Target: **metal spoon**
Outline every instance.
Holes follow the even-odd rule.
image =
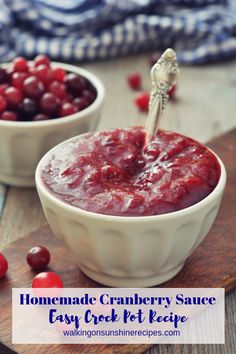
[[[173,49],[168,48],[162,55],[155,65],[154,64],[151,70],[151,78],[153,87],[150,95],[149,106],[149,111],[145,127],[146,133],[146,145],[156,136],[159,127],[161,114],[162,114],[166,106],[168,99],[168,91],[176,82],[177,77],[179,70],[177,61],[176,54]]]

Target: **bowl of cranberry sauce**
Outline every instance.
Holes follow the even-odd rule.
[[[78,67],[62,63],[52,62],[45,55],[39,55],[32,62],[20,57],[15,59],[10,63],[0,65],[0,181],[7,184],[19,186],[31,186],[35,185],[34,175],[37,164],[43,155],[50,149],[57,144],[76,135],[88,132],[96,129],[100,116],[105,94],[103,85],[99,78],[90,72]]]
[[[142,126],[124,129],[83,134],[60,144],[48,152],[41,160],[36,171],[36,185],[46,217],[55,235],[60,238],[73,253],[80,268],[87,276],[105,285],[119,287],[141,287],[152,286],[165,282],[179,272],[187,258],[205,237],[213,223],[218,211],[226,180],[225,168],[219,157],[205,146],[194,140],[176,133],[160,130],[155,138],[145,147],[146,134]]]

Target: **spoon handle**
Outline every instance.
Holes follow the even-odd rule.
[[[176,55],[173,49],[168,48],[162,55],[155,65],[154,64],[151,70],[151,79],[153,87],[150,95],[149,106],[149,111],[147,119],[145,128],[146,132],[146,145],[155,137],[158,131],[159,126],[160,122],[160,118],[167,104],[168,100],[168,92],[171,87],[175,84],[179,70]]]

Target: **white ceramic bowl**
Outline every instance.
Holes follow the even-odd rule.
[[[12,122],[0,120],[0,181],[9,185],[22,186],[35,186],[35,170],[38,163],[42,156],[50,149],[57,144],[69,138],[95,129],[98,123],[100,116],[105,94],[103,85],[99,78],[88,71],[71,65],[53,62],[52,67],[61,67],[68,71],[81,75],[90,81],[97,91],[97,96],[95,100],[90,106],[83,110],[72,115],[62,118],[36,122]],[[5,64],[6,67],[11,64]]]
[[[226,173],[224,165],[217,155],[216,156],[221,167],[221,176],[216,188],[205,199],[190,207],[179,211],[161,215],[142,217],[125,217],[105,215],[86,211],[65,203],[53,195],[46,187],[41,177],[41,171],[52,155],[55,147],[42,158],[36,170],[36,184],[45,215],[53,232],[72,252],[79,267],[89,277],[102,284],[114,287],[148,287],[160,284],[175,276],[182,268],[186,259],[202,241],[207,234],[213,223],[217,214],[226,182]],[[67,141],[59,145],[68,143]]]

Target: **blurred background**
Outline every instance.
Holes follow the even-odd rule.
[[[236,91],[236,68],[234,59],[236,55],[236,2],[232,0],[111,0],[69,0],[65,1],[49,0],[0,0],[0,62],[6,62],[19,55],[32,58],[39,54],[46,54],[53,60],[76,63],[98,74],[105,84],[107,91],[107,97],[103,115],[98,130],[137,124],[141,125],[145,123],[146,114],[138,110],[134,103],[136,93],[128,89],[127,76],[132,72],[138,73],[143,81],[140,90],[149,91],[151,87],[150,76],[150,56],[154,51],[157,55],[168,47],[172,47],[176,50],[181,69],[175,97],[169,105],[161,126],[188,135],[203,142],[235,126],[234,114]]]

